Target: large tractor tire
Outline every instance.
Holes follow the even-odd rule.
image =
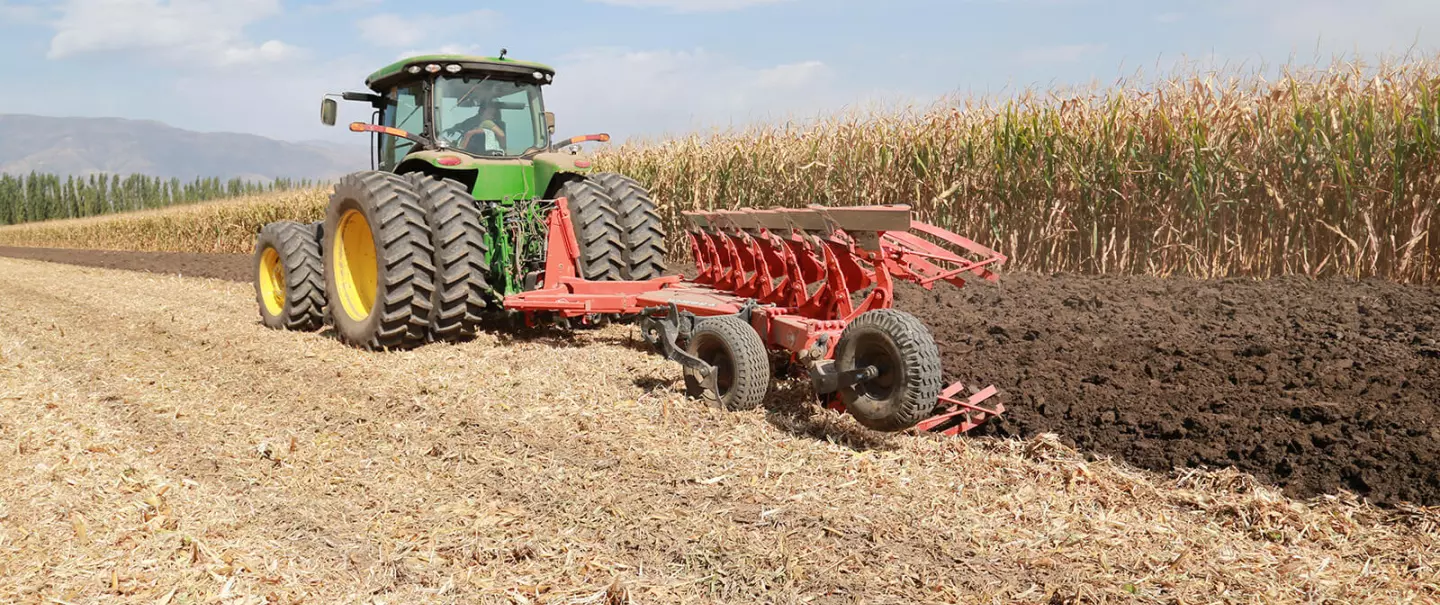
[[[705,401],[714,406],[735,411],[751,410],[763,403],[772,382],[772,373],[766,348],[758,333],[747,323],[736,316],[719,316],[698,321],[685,351],[713,368],[715,381],[713,385],[706,385],[706,377],[696,370],[686,368],[683,373],[687,396]]]
[[[932,336],[922,323],[912,315],[892,308],[865,312],[846,326],[837,345],[835,359],[837,371],[847,372],[872,366],[878,370],[877,377],[840,390],[841,399],[847,410],[862,425],[873,430],[890,432],[909,429],[931,415],[937,405],[942,380],[939,353]]]
[[[257,276],[255,288],[262,323],[268,328],[306,331],[319,329],[324,325],[325,287],[320,244],[312,227],[289,221],[266,224],[257,236],[254,255]]]
[[[623,235],[613,200],[599,184],[587,179],[573,179],[564,183],[556,192],[554,198],[564,197],[568,199],[572,224],[580,247],[579,272],[583,278],[594,281],[620,281],[625,279],[624,244]]]
[[[400,348],[425,344],[430,327],[434,280],[433,251],[424,209],[410,181],[397,175],[368,170],[347,175],[334,187],[325,224],[324,252],[327,294],[334,328],[343,341],[367,349]]]
[[[622,253],[624,279],[631,280],[647,280],[666,275],[666,234],[656,205],[645,188],[632,178],[615,173],[598,173],[588,177],[603,188],[614,202],[624,245]]]
[[[459,182],[418,173],[407,174],[425,211],[432,248],[435,274],[430,327],[431,339],[438,341],[456,341],[473,336],[482,320],[482,314],[492,293],[488,281],[488,249],[485,226],[481,212],[468,190]]]

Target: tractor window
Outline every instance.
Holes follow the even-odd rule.
[[[436,132],[449,146],[478,155],[515,157],[548,144],[548,132],[544,129],[543,110],[539,85],[533,83],[494,79],[484,76],[472,75],[439,78],[436,83]]]
[[[406,86],[393,89],[387,97],[388,101],[382,113],[381,124],[418,134],[423,133],[424,118],[422,105],[423,89],[420,82]],[[378,139],[380,163],[383,170],[392,170],[410,152],[415,143],[407,139],[397,137],[381,135]]]

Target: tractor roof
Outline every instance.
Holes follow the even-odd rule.
[[[484,71],[506,73],[525,76],[538,71],[553,77],[555,71],[552,67],[538,63],[502,58],[449,54],[434,54],[410,57],[388,65],[371,74],[366,80],[366,85],[377,92],[383,92],[395,83],[415,77],[406,70],[413,65],[422,68],[430,64],[440,64],[444,66],[458,64],[466,72]]]

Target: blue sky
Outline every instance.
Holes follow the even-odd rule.
[[[318,101],[323,93],[360,89],[367,73],[408,53],[436,50],[491,54],[506,46],[511,57],[546,62],[560,71],[546,99],[559,118],[560,134],[607,131],[619,137],[652,137],[758,121],[779,121],[874,104],[930,104],[947,94],[1008,96],[1018,90],[1110,81],[1141,69],[1154,74],[1184,59],[1205,66],[1325,62],[1335,54],[1372,56],[1440,50],[1440,0],[1150,0],[532,0],[527,2],[358,0],[0,0],[0,75],[7,84],[0,113],[152,119],[193,130],[247,132],[289,140],[349,140],[360,137],[318,124]],[[365,119],[364,111],[353,111],[341,119]]]

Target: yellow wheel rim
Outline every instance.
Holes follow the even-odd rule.
[[[353,321],[362,321],[369,317],[373,307],[378,287],[377,274],[376,249],[368,221],[362,213],[352,209],[345,212],[340,219],[333,242],[333,273],[342,308]]]
[[[260,286],[261,296],[266,312],[272,316],[280,316],[284,311],[286,284],[284,270],[277,250],[272,247],[267,247],[262,254],[258,269],[258,282]]]

